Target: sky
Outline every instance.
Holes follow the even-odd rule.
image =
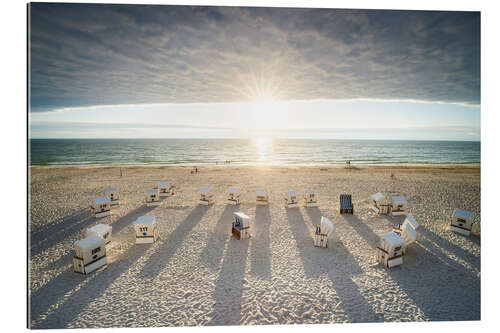
[[[252,136],[334,138],[462,140],[480,140],[480,14],[476,12],[461,12],[284,8],[69,4],[51,4],[33,3],[30,7],[30,138],[98,137],[243,137]]]

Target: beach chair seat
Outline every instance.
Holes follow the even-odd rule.
[[[352,199],[352,195],[350,194],[341,194],[340,197],[340,214],[353,214],[353,208]]]

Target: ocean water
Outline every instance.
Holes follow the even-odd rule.
[[[353,164],[416,164],[432,164],[456,163],[461,164],[480,163],[480,142],[446,141],[393,141],[371,140],[319,140],[297,139],[130,139],[31,139],[29,143],[29,165],[112,165],[145,164],[182,165],[224,164],[229,160],[231,164],[246,165],[319,165],[344,163],[348,159]]]

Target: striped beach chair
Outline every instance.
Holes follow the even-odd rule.
[[[352,195],[350,194],[341,194],[340,197],[340,214],[353,214],[353,208],[352,199]]]

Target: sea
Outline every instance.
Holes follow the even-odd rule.
[[[30,139],[28,143],[28,156],[30,165],[176,165],[316,165],[342,164],[348,161],[354,164],[480,164],[480,142],[462,141],[415,141],[369,140],[281,139],[259,138],[257,139]]]

